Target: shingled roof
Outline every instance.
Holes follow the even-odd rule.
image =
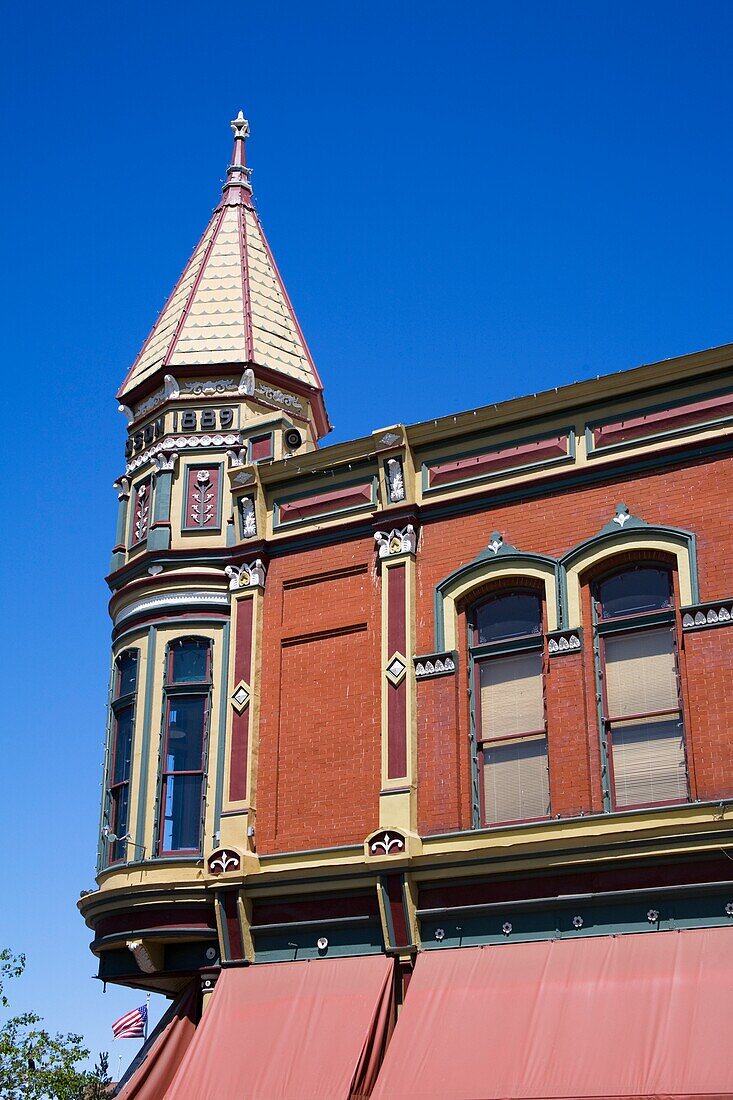
[[[161,373],[174,373],[179,367],[247,365],[263,367],[282,376],[283,384],[290,380],[322,392],[320,380],[252,202],[251,173],[245,162],[245,142],[251,128],[241,112],[231,124],[234,132],[234,148],[221,199],[180,278],[117,395],[120,399]]]

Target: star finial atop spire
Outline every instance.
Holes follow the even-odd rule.
[[[245,153],[245,142],[250,133],[250,126],[241,109],[236,118],[232,120],[230,124],[234,135],[234,147],[231,162],[227,170],[227,175],[223,190],[225,197],[222,201],[226,204],[248,202],[252,189],[249,179],[252,170],[246,166]]]

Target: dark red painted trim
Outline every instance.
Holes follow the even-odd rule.
[[[388,682],[387,717],[388,735],[387,758],[387,774],[389,779],[400,778],[407,774],[407,689],[408,679],[406,675],[398,686]],[[404,563],[387,569],[387,660],[397,651],[406,657],[406,616],[405,605],[406,583],[406,568]]]
[[[379,906],[375,890],[366,893],[331,897],[278,902],[254,901],[252,927],[264,924],[291,923],[301,921],[358,916],[379,917]]]
[[[193,907],[179,906],[175,903],[169,906],[150,909],[140,907],[103,917],[94,926],[97,937],[133,930],[158,930],[173,929],[184,926],[216,931],[216,921],[213,907],[209,903]]]
[[[513,467],[529,465],[568,455],[568,434],[498,449],[481,454],[429,466],[428,470],[431,487],[461,480]]]
[[[247,761],[248,755],[250,702],[241,714],[233,710],[229,790],[229,800],[240,801],[247,799]],[[254,599],[250,598],[239,600],[235,636],[234,688],[242,680],[251,686],[251,653],[253,630]]]
[[[370,481],[356,486],[334,490],[329,492],[285,502],[279,505],[279,517],[281,522],[286,522],[305,519],[314,515],[321,515],[366,504],[372,504],[372,485]]]
[[[408,924],[404,906],[403,887],[403,877],[400,873],[384,876],[384,883],[390,909],[395,940],[393,946],[398,947],[408,946],[411,942],[411,937],[408,930]]]
[[[620,420],[594,428],[593,433],[595,447],[608,446],[658,434],[676,429],[721,419],[733,415],[733,393],[691,403],[683,406],[651,412],[644,415]]]
[[[244,949],[238,912],[237,899],[237,891],[225,891],[223,895],[223,904],[227,931],[229,942],[229,955],[232,960],[240,960],[244,958]]]
[[[162,369],[168,367],[188,316],[191,305],[196,295],[205,270],[216,243],[225,215],[225,207],[221,207],[218,214],[218,223],[214,228],[189,294],[186,300],[172,339],[169,345],[161,365]]]

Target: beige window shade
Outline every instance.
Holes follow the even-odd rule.
[[[679,703],[672,631],[666,628],[613,637],[605,639],[605,676],[609,717],[621,717],[629,715],[651,713],[679,707]]]
[[[649,803],[684,800],[688,794],[681,720],[646,719],[624,724],[612,724],[611,729],[612,756],[616,805],[641,805]]]
[[[542,730],[545,726],[542,677],[542,652],[525,652],[515,655],[487,660],[479,664],[481,720],[481,738],[491,739]]]
[[[484,751],[483,785],[486,821],[490,823],[525,820],[548,816],[550,811],[548,770],[546,738],[540,737],[492,746]]]

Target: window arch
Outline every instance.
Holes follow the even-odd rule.
[[[675,616],[673,569],[657,555],[646,560],[628,561],[596,576],[591,582],[596,663],[600,686],[600,722],[606,781],[605,796],[612,810],[685,801],[689,798]]]
[[[549,784],[544,686],[544,621],[542,593],[537,588],[517,586],[496,591],[469,609],[469,643],[472,671],[473,725],[475,740],[475,769],[479,824],[483,826],[545,818],[550,812]]]
[[[156,850],[158,855],[198,852],[201,847],[203,829],[204,791],[211,692],[211,639],[186,636],[169,643],[166,656],[164,695],[164,722],[162,737]]]
[[[119,654],[115,661],[112,695],[112,731],[106,788],[107,800],[107,863],[111,864],[125,860],[130,820],[130,784],[135,708],[138,680],[138,649],[128,649]]]

